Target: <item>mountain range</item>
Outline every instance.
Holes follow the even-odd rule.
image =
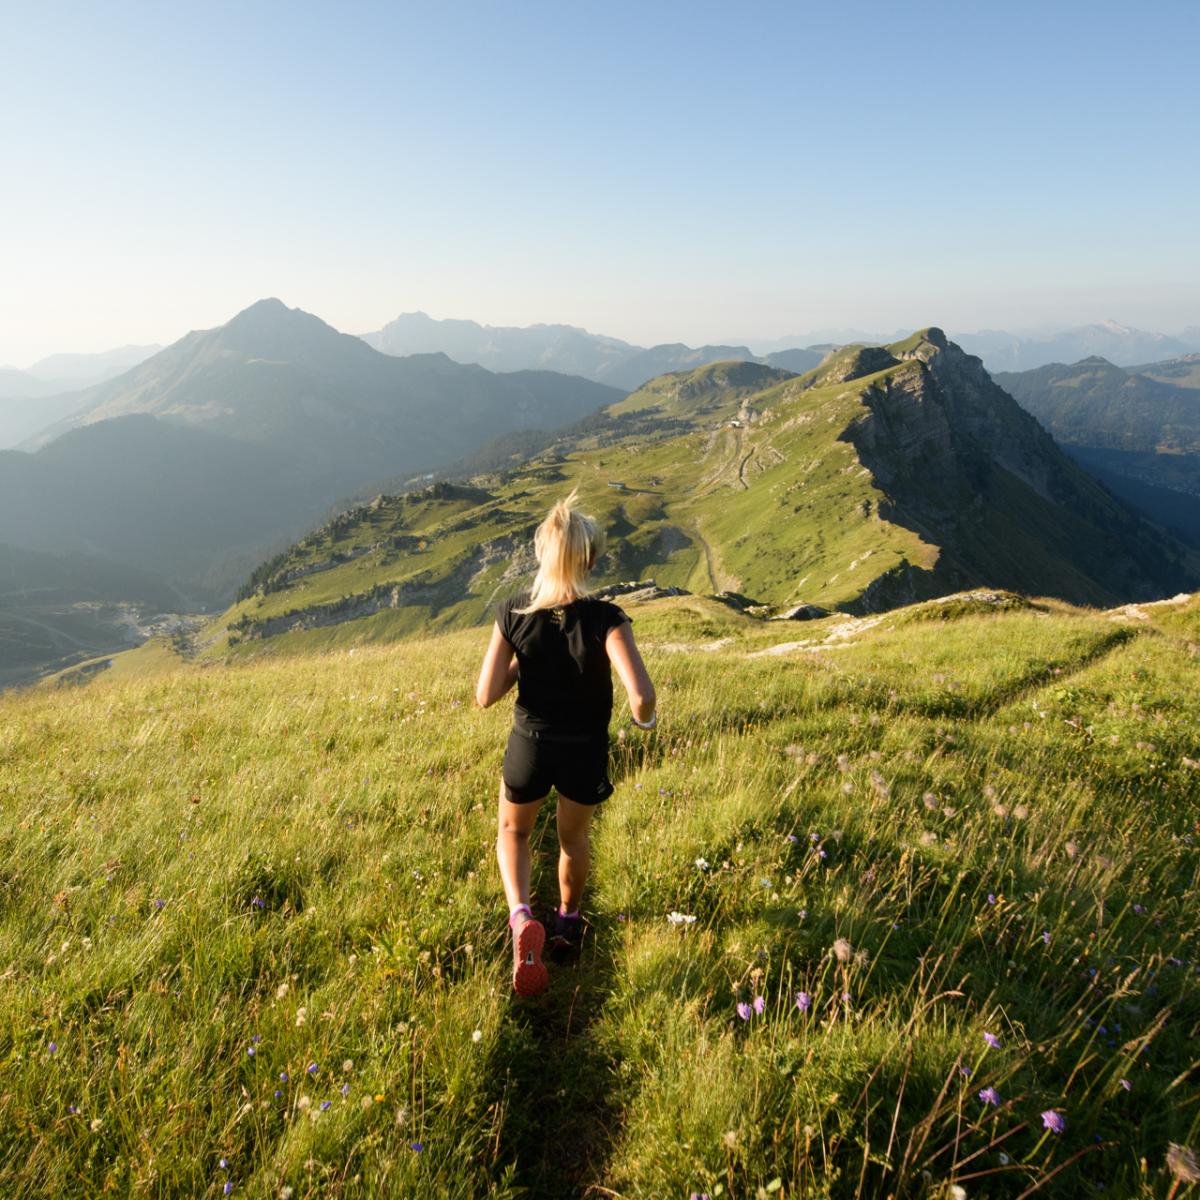
[[[1200,353],[1126,370],[1096,355],[1070,365],[1055,364],[1020,373],[999,373],[995,379],[1050,431],[1059,443],[1118,494],[1193,543],[1200,546]]]
[[[818,364],[826,349],[786,348],[786,363],[778,353],[758,358],[744,345],[707,345],[692,347],[677,342],[645,348],[569,325],[536,325],[525,327],[484,326],[469,320],[437,320],[422,312],[403,314],[378,331],[361,335],[364,341],[384,353],[401,356],[439,351],[460,362],[479,364],[497,372],[534,368],[551,369],[582,376],[629,392],[655,376],[729,359],[760,361],[793,369],[808,369]]]
[[[497,371],[545,366],[609,383],[631,391],[656,375],[728,359],[756,361],[801,372],[812,369],[832,347],[854,343],[888,344],[911,334],[908,330],[886,335],[853,329],[827,329],[780,338],[691,347],[676,342],[646,349],[569,325],[487,326],[468,320],[438,320],[419,312],[404,314],[380,330],[361,336],[382,352],[399,355],[439,351],[458,361],[479,363]],[[1021,371],[1055,362],[1068,363],[1097,354],[1123,366],[1168,359],[1200,350],[1200,328],[1189,328],[1174,337],[1138,329],[1109,320],[1048,334],[1016,334],[1004,331],[953,332],[953,339],[965,350],[980,357],[990,371]]]
[[[462,458],[493,437],[516,431],[563,426],[623,395],[620,391],[586,380],[536,370],[499,375],[431,353],[397,360],[275,299],[254,304],[217,329],[193,333],[113,379],[72,395],[69,414],[24,443],[22,449],[0,452],[0,542],[31,549],[99,554],[152,573],[199,604],[223,601],[256,561],[321,518],[339,499],[372,478],[402,476]]]
[[[978,361],[931,328],[888,347],[849,347],[804,376],[748,362],[720,363],[659,377],[516,469],[400,496],[383,496],[338,516],[256,570],[238,602],[203,633],[211,653],[256,653],[268,643],[312,646],[397,636],[486,620],[495,600],[518,590],[532,574],[531,534],[549,505],[575,486],[608,531],[608,548],[597,568],[597,587],[632,579],[719,596],[760,613],[812,615],[831,610],[863,614],[971,587],[998,587],[1095,604],[1172,594],[1200,580],[1200,557],[1132,512],[1061,451],[1039,424],[994,383]]]

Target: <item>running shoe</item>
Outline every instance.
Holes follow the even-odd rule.
[[[549,939],[547,952],[552,962],[560,965],[574,961],[579,956],[584,933],[584,923],[581,915],[566,916],[556,908],[551,922],[553,931]]]
[[[542,957],[546,936],[544,925],[526,912],[525,918],[514,925],[510,917],[510,925],[513,929],[513,986],[518,995],[528,997],[539,995],[548,987],[548,972]]]

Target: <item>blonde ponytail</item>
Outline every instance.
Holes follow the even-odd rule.
[[[567,498],[554,506],[535,532],[534,544],[538,568],[532,587],[529,604],[515,612],[527,613],[566,605],[582,596],[584,582],[596,558],[603,551],[603,539],[596,520],[573,509],[578,492],[574,489]]]

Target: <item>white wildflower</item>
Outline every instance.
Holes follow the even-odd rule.
[[[670,924],[674,926],[684,926],[694,924],[697,919],[695,915],[689,915],[674,911],[667,914],[667,919]]]

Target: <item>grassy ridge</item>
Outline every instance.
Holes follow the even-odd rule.
[[[556,971],[546,997],[516,1004],[507,985],[503,906],[493,860],[494,795],[508,713],[470,706],[481,631],[220,666],[158,663],[159,673],[0,697],[0,971],[0,1180],[12,1195],[51,1195],[262,1196],[580,1196],[590,1185],[621,1197],[942,1194],[957,1180],[972,1196],[1091,1195],[1100,1180],[1121,1196],[1165,1195],[1167,1143],[1198,1145],[1195,804],[1200,792],[1200,610],[1195,601],[1112,614],[965,599],[861,621],[765,626],[689,596],[632,611],[662,696],[662,732],[615,744],[616,791],[596,822],[590,935],[579,967]],[[544,820],[535,839],[535,886],[542,902],[553,899],[554,837]],[[1042,1130],[1047,1111],[1064,1115],[1062,1135]]]

